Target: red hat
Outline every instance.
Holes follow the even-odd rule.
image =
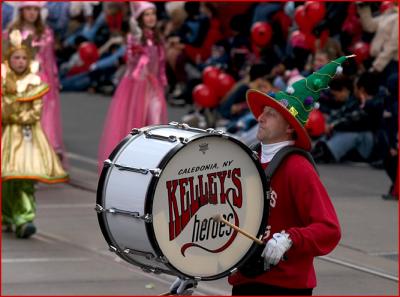
[[[298,120],[291,114],[287,108],[278,101],[271,96],[275,96],[271,93],[268,95],[260,91],[256,90],[249,90],[246,94],[247,100],[249,107],[256,119],[257,119],[263,111],[265,106],[270,106],[276,110],[287,120],[291,127],[293,127],[296,133],[295,146],[302,148],[308,151],[311,149],[311,141],[306,130],[302,126]]]
[[[337,72],[341,72],[342,68],[341,65],[348,57],[354,57],[354,55],[341,57],[329,63],[316,72],[305,78],[295,82],[293,86],[289,86],[286,90],[275,93],[266,94],[256,90],[249,90],[246,94],[248,106],[257,120],[263,111],[265,106],[270,106],[279,112],[288,122],[294,129],[296,133],[295,146],[302,148],[308,151],[311,149],[311,141],[305,127],[309,114],[318,100],[321,90],[328,88],[328,84]]]

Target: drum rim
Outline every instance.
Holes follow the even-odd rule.
[[[97,188],[96,197],[96,203],[101,206],[103,206],[103,195],[106,177],[110,167],[103,166],[99,179]],[[111,235],[111,232],[106,232],[109,231],[106,223],[105,214],[97,212],[97,215],[101,231],[106,241],[110,245],[117,243]],[[134,136],[129,133],[114,149],[111,153],[108,159],[113,160],[122,147]]]
[[[205,130],[203,134],[195,135],[189,138],[187,144],[180,143],[171,149],[161,160],[158,167],[162,170],[166,167],[173,157],[175,155],[184,147],[188,144],[202,138],[215,137],[219,137],[227,139],[237,144],[247,152],[250,158],[255,165],[261,178],[263,192],[266,196],[267,190],[267,183],[264,171],[258,159],[253,157],[253,152],[249,147],[239,140],[227,134],[209,134]],[[234,271],[244,265],[249,258],[256,252],[259,246],[257,243],[253,242],[248,251],[236,264],[225,271],[216,275],[204,277],[189,275],[182,272],[169,262],[164,264],[179,275],[185,277],[194,278],[201,280],[216,280],[229,275]],[[152,214],[153,203],[153,199],[158,182],[162,174],[158,177],[153,176],[150,181],[147,193],[145,199],[145,213]],[[152,224],[146,223],[145,227],[152,247],[157,256],[164,256],[156,238],[153,226]],[[270,206],[266,199],[264,199],[264,210],[262,216],[261,223],[256,237],[258,237],[264,233],[268,223],[269,211]]]

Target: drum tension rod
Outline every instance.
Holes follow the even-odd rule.
[[[145,257],[148,260],[153,260],[155,257],[153,253],[141,251],[129,248],[126,248],[122,251],[126,254],[131,254]]]
[[[154,169],[138,168],[128,166],[117,164],[115,162],[114,166],[118,169],[122,171],[126,171],[138,173],[146,175],[149,173],[150,173],[156,177],[159,177],[162,171],[162,170],[158,168]]]
[[[139,212],[133,212],[112,208],[107,209],[98,204],[96,204],[95,210],[97,213],[101,213],[105,212],[107,213],[124,215],[138,219],[144,220],[147,223],[151,223],[152,221],[152,217],[150,214],[146,214],[141,216]]]
[[[199,128],[192,127],[185,123],[180,123],[173,121],[169,123],[169,125],[175,127],[179,129],[190,131],[197,132],[201,132],[205,133],[206,131],[206,130]]]
[[[142,174],[146,175],[149,173],[156,177],[159,177],[162,171],[161,169],[157,168],[153,169],[139,168],[132,167],[124,165],[121,165],[116,163],[112,163],[112,161],[108,159],[104,161],[104,166],[106,167],[110,167],[114,165],[118,170],[125,171],[133,172]]]
[[[144,133],[146,138],[155,139],[165,141],[171,142],[175,142],[177,141],[177,137],[175,135],[171,135],[167,136],[151,133],[150,131],[145,131]]]

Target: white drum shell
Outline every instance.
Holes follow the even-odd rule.
[[[149,173],[145,175],[143,174],[120,170],[113,166],[108,170],[103,190],[104,209],[114,208],[132,212],[137,212],[141,215],[145,215],[145,201],[142,197],[147,197],[147,193],[150,182],[153,176]],[[119,151],[112,161],[124,166],[147,169],[153,169],[158,168],[160,163],[167,153],[174,149],[179,143],[179,141],[173,142],[162,140],[147,138],[144,133],[132,136]],[[109,231],[112,235],[122,251],[128,248],[155,254],[154,250],[150,243],[143,220],[130,218],[126,216],[107,213],[106,218]],[[199,133],[170,127],[155,128],[157,135],[163,135],[167,137],[173,135],[177,137],[189,138]],[[138,257],[127,254],[127,258],[131,258],[147,266],[155,266],[168,270],[170,270],[165,264],[147,260],[143,257]]]

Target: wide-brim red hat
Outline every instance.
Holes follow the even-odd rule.
[[[296,132],[295,145],[308,151],[311,149],[311,140],[305,127],[310,113],[316,105],[321,91],[328,88],[328,84],[335,75],[343,70],[341,64],[349,58],[356,56],[355,55],[343,56],[330,62],[311,74],[305,78],[294,82],[293,85],[288,86],[286,90],[275,93],[266,94],[256,90],[249,90],[246,95],[249,108],[257,120],[266,105],[278,111],[287,121]]]
[[[305,150],[309,151],[311,148],[311,141],[309,136],[303,125],[299,122],[285,106],[281,103],[275,99],[264,93],[260,91],[254,90],[248,90],[246,94],[248,106],[255,117],[257,119],[263,111],[265,106],[268,106],[273,108],[280,113],[296,132],[295,144],[294,145]]]

